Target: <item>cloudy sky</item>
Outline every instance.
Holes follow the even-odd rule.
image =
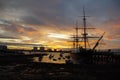
[[[120,4],[119,6],[120,2],[119,0],[0,0],[0,42],[19,43],[36,43],[50,46],[55,47],[69,47],[71,44],[68,43],[69,37],[70,35],[74,34],[75,21],[77,20],[79,23],[79,27],[83,26],[82,22],[82,18],[77,16],[82,16],[82,9],[85,5],[86,15],[91,16],[87,18],[87,26],[90,27],[94,27],[98,29],[91,31],[91,33],[95,33],[95,31],[97,35],[102,35],[103,32],[107,32],[106,33],[102,42],[104,42],[104,48],[120,48]]]

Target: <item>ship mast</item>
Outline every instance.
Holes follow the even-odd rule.
[[[87,16],[86,16],[84,6],[83,9],[83,17],[82,15],[83,19],[83,35],[82,33],[84,41],[83,40],[84,44],[84,47],[86,51],[87,45],[87,41],[89,45],[88,38],[99,38],[99,37],[86,36],[88,35],[88,34],[86,30],[89,29],[96,29],[94,28],[87,28],[86,23],[86,17],[89,17]],[[101,38],[100,36],[100,39],[99,39],[93,49],[97,48],[95,47],[98,46],[99,42],[102,38],[104,34],[104,32]]]
[[[83,33],[84,43],[85,51],[86,49],[87,38],[86,27],[86,17],[84,7],[83,8],[83,26],[84,32]]]
[[[84,46],[85,51],[87,48],[87,42],[89,47],[90,47],[88,40],[88,38],[98,38],[100,37],[90,36],[86,36],[88,35],[87,30],[88,29],[96,29],[94,28],[88,28],[86,24],[86,17],[90,17],[88,16],[86,16],[85,12],[85,8],[83,6],[83,17],[82,15],[83,19],[83,28],[77,28],[79,29],[83,29],[83,35],[82,33],[83,37],[79,37],[79,38],[83,38]]]
[[[78,48],[78,41],[79,43],[78,34],[78,28],[79,30],[78,26],[78,22],[76,20],[76,29],[75,27],[76,31],[76,41],[75,39],[76,44],[76,48]]]
[[[81,28],[78,27],[78,22],[76,20],[76,28],[75,29],[76,33],[72,38],[74,39],[73,44],[74,48],[78,49],[79,47],[79,42],[82,42],[78,40],[80,40],[81,37],[84,43],[84,48],[86,51],[87,47],[87,43],[90,48],[90,46],[88,40],[88,38],[100,38],[98,37],[92,36],[88,36],[87,29],[96,29],[94,28],[87,27],[86,22],[86,17],[89,17],[87,16],[86,16],[84,6],[83,8],[83,17],[82,15],[83,19],[83,27]],[[83,31],[82,37],[80,36],[79,35],[79,29],[82,29]]]

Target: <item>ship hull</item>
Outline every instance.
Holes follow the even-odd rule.
[[[106,52],[95,52],[97,53],[85,54],[75,53],[71,53],[70,55],[74,64],[120,64],[120,55],[110,54],[112,53]]]

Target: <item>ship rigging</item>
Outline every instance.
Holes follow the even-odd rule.
[[[84,50],[87,50],[88,47],[90,48],[89,38],[99,38],[95,45],[93,46],[92,50],[95,50],[97,46],[99,45],[100,40],[102,39],[105,33],[105,31],[101,37],[96,37],[96,36],[88,36],[87,29],[95,29],[95,28],[87,27],[87,25],[86,25],[86,21],[87,20],[86,17],[88,17],[88,16],[86,16],[85,9],[83,8],[83,16],[80,17],[83,17],[83,27],[81,28],[78,27],[78,22],[76,21],[76,28],[75,28],[76,34],[75,35],[74,34],[72,38],[73,38],[73,48],[75,48],[78,51],[79,48],[81,47],[84,48]],[[83,30],[82,36],[79,36],[79,31],[81,29]],[[84,43],[84,46],[82,46],[79,44],[79,42],[83,42]],[[87,46],[89,46],[87,47]]]

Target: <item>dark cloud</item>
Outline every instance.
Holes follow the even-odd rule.
[[[6,43],[0,42],[0,45],[10,45],[23,46],[44,46],[41,44],[31,44],[19,43]]]
[[[15,37],[3,36],[5,35],[0,35],[0,39],[19,39]]]
[[[1,20],[2,25],[1,23],[0,26],[0,31],[3,31],[1,32],[0,33],[0,38],[1,38],[5,39],[4,38],[8,39],[6,38],[11,39],[22,39],[21,36],[27,36],[27,33],[30,32],[37,32],[37,31],[34,27],[30,27],[26,25],[22,25],[14,23],[7,21],[3,20],[5,21]],[[2,24],[2,22],[3,22],[3,23]]]
[[[83,14],[82,10],[85,5],[86,15],[90,16],[90,18],[88,18],[87,23],[93,24],[94,24],[98,27],[96,28],[100,28],[106,32],[108,32],[110,37],[110,34],[115,33],[111,36],[117,35],[118,36],[113,38],[118,38],[119,36],[119,31],[120,33],[118,26],[120,25],[118,21],[120,21],[120,4],[120,0],[0,0],[0,17],[2,22],[0,22],[0,26],[2,29],[6,31],[5,35],[12,35],[12,37],[17,36],[26,35],[27,32],[37,32],[36,28],[34,28],[34,25],[40,25],[38,26],[40,30],[41,25],[45,27],[48,26],[52,27],[54,30],[55,28],[55,27],[61,30],[63,30],[67,28],[69,29],[74,26],[75,21],[78,20],[79,20],[80,27],[82,24],[82,18],[77,16],[82,16]],[[28,26],[22,26],[22,23],[26,24],[33,25],[32,27]],[[116,25],[117,26],[112,26],[114,25]],[[113,29],[111,28],[116,27]],[[88,24],[86,25],[89,26]],[[113,27],[108,27],[111,26]],[[12,34],[7,34],[10,33]],[[112,22],[112,25],[111,24]],[[53,27],[52,26],[53,24]]]
[[[8,21],[4,20],[0,20],[1,24],[0,23],[1,26],[0,27],[5,30],[8,30],[12,32],[13,30],[13,32],[17,32],[21,29],[23,29],[25,31],[36,31],[38,30],[34,29],[34,27],[25,26],[15,23]]]
[[[26,14],[25,14],[19,18],[23,19],[26,22],[30,24],[41,24],[41,23],[45,24],[46,22],[46,21],[53,24],[60,25],[71,25],[76,20],[77,16],[81,16],[82,14],[82,8],[84,4],[86,7],[87,16],[89,14],[91,16],[101,20],[102,22],[105,18],[107,19],[112,16],[119,15],[120,12],[118,10],[120,6],[119,4],[120,2],[119,0],[98,0],[100,1],[96,0],[33,0],[35,1],[31,0],[0,0],[1,4],[3,3],[4,8],[12,10],[14,9],[16,12],[16,13],[20,10],[26,11]],[[21,14],[23,14],[22,11]]]
[[[104,23],[105,24],[104,29],[108,34],[109,32],[109,37],[111,37],[113,39],[120,39],[120,18],[110,18],[109,20]]]
[[[8,13],[13,14],[12,16],[16,18],[18,18],[29,24],[39,24],[37,25],[44,24],[53,24],[62,26],[65,25],[73,25],[74,21],[77,21],[75,20],[79,18],[77,17],[82,15],[82,7],[85,6],[86,8],[86,14],[94,18],[93,21],[94,23],[96,20],[96,24],[103,24],[101,23],[109,19],[111,17],[118,17],[120,13],[119,9],[120,7],[119,2],[120,4],[120,1],[118,0],[1,0],[0,2],[4,8],[5,9],[10,9],[8,10],[10,11],[6,12],[7,10],[5,12],[7,15],[10,14]],[[4,12],[4,11],[0,10],[2,11],[3,14]],[[14,14],[15,13],[17,14],[17,16]],[[24,12],[26,13],[23,13]],[[18,15],[19,14],[21,15]]]
[[[37,17],[37,18],[30,16],[26,16],[22,18],[23,22],[29,24],[34,24],[41,25],[45,25],[45,22],[42,21],[41,18]]]

